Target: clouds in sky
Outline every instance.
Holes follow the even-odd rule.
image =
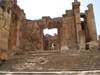
[[[63,13],[64,14],[65,14],[65,10],[69,10],[72,9],[72,2],[74,2],[74,0],[17,0],[18,2],[18,4],[21,8],[22,10],[23,8],[26,15],[26,18],[29,19],[33,20],[38,19],[39,19],[43,16],[50,16],[52,18],[57,17],[61,17]],[[81,2],[81,7],[80,5],[81,12],[86,12],[84,11],[88,9],[87,6],[88,4],[92,3],[94,6],[94,11],[96,22],[96,24],[98,35],[100,35],[100,27],[99,23],[100,13],[99,6],[100,8],[100,0],[79,0],[77,1]]]

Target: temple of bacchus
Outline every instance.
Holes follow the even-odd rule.
[[[100,39],[98,42],[97,37],[97,35],[95,19],[93,8],[93,6],[94,5],[90,4],[87,6],[88,10],[86,10],[82,13],[80,13],[80,2],[79,2],[76,0],[72,3],[72,9],[70,10],[66,10],[65,14],[62,14],[62,17],[54,18],[50,18],[50,16],[43,16],[41,19],[37,20],[27,20],[25,16],[24,10],[21,9],[17,4],[17,0],[9,0],[7,1],[1,0],[0,5],[1,3],[0,10],[0,58],[1,60],[6,59],[7,59],[8,56],[7,56],[9,52],[19,52],[32,51],[39,50],[37,51],[51,50],[51,44],[54,43],[55,45],[55,50],[61,50],[65,48],[72,49],[86,50],[87,49],[99,49],[100,45]],[[56,28],[57,28],[58,32],[58,34],[56,34],[53,36],[46,34],[48,35],[44,35],[43,32],[43,30],[47,28],[49,29]],[[81,18],[83,18],[83,21],[81,21]]]

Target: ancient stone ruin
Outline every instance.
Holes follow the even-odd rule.
[[[63,17],[53,18],[53,19],[48,16],[45,16],[38,20],[27,20],[25,16],[24,10],[21,9],[17,4],[17,0],[11,0],[5,1],[7,0],[1,0],[0,5],[1,5],[0,8],[0,58],[1,60],[6,59],[7,59],[8,56],[7,56],[9,52],[11,53],[16,52],[14,53],[18,52],[33,51],[37,50],[40,51],[48,50],[52,50],[51,48],[51,44],[54,43],[55,43],[55,50],[61,50],[61,48],[75,49],[84,50],[87,48],[90,49],[94,48],[99,49],[98,46],[95,46],[92,42],[95,41],[96,45],[97,45],[99,44],[99,48],[100,46],[100,41],[97,41],[97,33],[96,29],[95,20],[93,9],[93,5],[91,4],[88,5],[88,11],[87,9],[84,13],[80,13],[80,2],[79,2],[76,0],[72,3],[72,10],[66,10],[66,13],[61,16]],[[58,29],[58,34],[55,34],[55,36],[47,35],[49,34],[45,35],[43,34],[43,30],[47,28],[49,29],[56,28]],[[85,21],[81,21],[81,18],[85,19],[83,20]]]

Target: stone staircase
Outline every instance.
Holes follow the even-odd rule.
[[[57,50],[53,51],[49,50],[51,51],[33,51],[29,52],[24,55],[15,55],[11,57],[9,57],[9,61],[8,59],[1,67],[0,65],[0,70],[2,74],[11,73],[14,75],[20,74],[23,75],[25,72],[25,75],[34,75],[32,74],[36,75],[54,75],[52,74],[56,75],[58,74],[60,75],[64,75],[68,74],[69,75],[81,75],[81,72],[82,73],[86,73],[82,75],[89,74],[93,73],[94,75],[100,72],[99,69],[100,71],[100,51],[96,50],[92,51],[84,50]],[[92,72],[89,72],[90,71]],[[51,74],[50,73],[51,71]]]

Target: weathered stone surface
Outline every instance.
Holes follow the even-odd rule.
[[[63,46],[62,45],[61,50],[67,50],[70,49],[66,46]]]
[[[87,27],[89,31],[88,30],[89,34],[89,41],[93,41],[97,40],[97,34],[95,21],[93,9],[93,5],[91,4],[90,4],[87,6],[88,8],[87,12],[86,10],[87,22],[87,26],[89,27]]]
[[[75,15],[76,19],[76,23],[79,24],[81,23],[80,16],[80,9],[75,9],[75,13],[76,17]]]
[[[99,42],[97,41],[92,41],[88,43],[86,43],[88,46],[90,51],[91,50],[98,50],[99,48]]]
[[[4,14],[3,13],[3,10],[1,6],[0,8],[0,14]],[[3,16],[4,15],[2,15],[2,16]]]
[[[6,41],[9,37],[9,31],[4,28],[1,29],[1,34],[2,38],[6,39]]]
[[[0,49],[7,51],[8,49],[8,40],[4,38],[1,38],[0,41]]]
[[[0,19],[0,31],[1,29],[4,25],[4,20],[2,19]]]
[[[85,51],[85,31],[79,31],[79,43],[80,49],[84,49]]]
[[[8,55],[7,51],[5,51],[1,49],[1,60],[5,60],[3,59],[7,60],[7,53]]]

